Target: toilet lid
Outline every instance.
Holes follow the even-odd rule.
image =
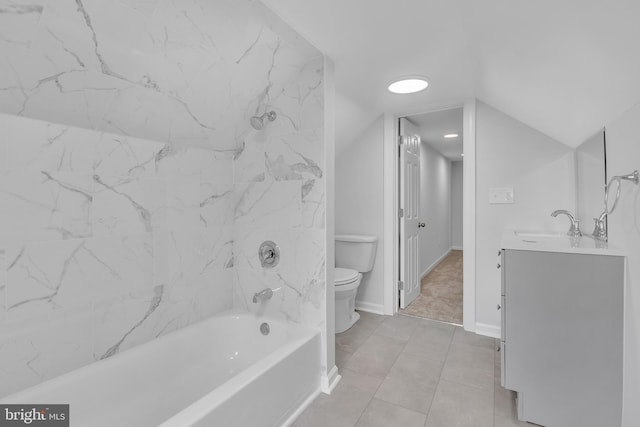
[[[353,282],[358,279],[359,272],[351,269],[339,268],[335,268],[335,278],[334,282],[336,286],[348,284]]]

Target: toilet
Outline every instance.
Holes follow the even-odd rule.
[[[377,243],[377,237],[364,235],[335,235],[335,276],[334,280],[335,300],[335,333],[347,331],[361,316],[355,312],[355,298],[364,273],[371,271],[374,265]]]

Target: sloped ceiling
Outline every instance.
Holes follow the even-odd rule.
[[[422,142],[430,146],[445,157],[452,161],[459,161],[463,160],[461,155],[463,152],[463,108],[456,108],[408,116],[408,120],[413,123],[417,130]],[[459,137],[447,138],[443,137],[446,134],[457,134]]]
[[[262,0],[272,9],[317,47],[334,60],[336,73],[336,152],[355,138],[382,112],[402,113],[417,112],[435,106],[450,104],[474,96],[536,129],[569,146],[577,146],[640,100],[640,0],[411,0]],[[412,74],[428,75],[431,84],[427,90],[417,94],[401,96],[388,93],[385,88],[392,78]]]

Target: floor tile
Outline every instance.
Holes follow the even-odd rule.
[[[495,382],[494,373],[494,350],[488,348],[475,346],[459,342],[452,342],[442,373],[442,379],[489,390],[493,390]]]
[[[436,386],[419,386],[414,383],[408,383],[393,377],[387,377],[382,383],[375,396],[378,399],[410,409],[424,414],[428,413],[436,390]]]
[[[376,327],[382,323],[388,316],[375,314],[367,312],[362,311],[358,311],[360,318],[358,322]]]
[[[297,418],[292,427],[325,427],[329,426],[336,427],[354,427],[353,415],[348,413],[345,414],[337,413],[333,406],[338,406],[326,395],[320,394],[308,408]]]
[[[331,395],[321,394],[294,423],[292,427],[394,427],[398,426],[441,427],[525,427],[534,425],[517,421],[514,393],[500,386],[500,353],[495,351],[499,341],[466,332],[457,326],[423,319],[405,320],[361,312],[361,320],[349,330],[336,336],[336,359],[342,378]],[[408,335],[401,335],[408,330],[412,332]]]
[[[435,387],[439,381],[443,367],[443,362],[428,359],[423,356],[403,352],[399,356],[389,372],[388,377],[392,377],[408,383],[416,383],[416,385],[422,385],[426,387]]]
[[[355,329],[352,328],[340,334],[336,334],[335,341],[335,348],[348,353],[354,353],[372,334],[373,330],[368,331]]]
[[[462,343],[479,347],[489,348],[495,351],[498,345],[498,340],[494,338],[489,337],[480,335],[470,332],[466,331],[461,328],[456,328],[453,339],[453,343]]]
[[[374,334],[368,338],[356,352],[345,363],[344,367],[362,374],[383,378],[385,377],[395,362],[398,356],[404,347],[405,342],[395,338],[387,337]]]
[[[346,352],[336,348],[335,355],[335,363],[338,368],[342,368],[346,362],[352,355],[352,353]]]
[[[374,398],[370,403],[362,415],[355,427],[389,427],[393,426],[412,427],[423,427],[426,416],[418,412],[385,402]]]
[[[409,316],[397,315],[393,316],[387,316],[381,324],[377,328],[374,333],[378,335],[386,336],[407,341],[418,325],[420,323],[421,319]]]
[[[368,394],[373,395],[379,387],[383,380],[380,378],[361,374],[352,370],[345,368],[339,371],[342,378],[339,384],[341,383],[344,385],[350,385],[359,389],[363,391]]]
[[[442,367],[442,362],[435,361],[416,355],[401,353],[375,395],[376,398],[426,414],[429,409],[439,380]]]
[[[422,320],[418,325],[409,339],[403,351],[407,353],[422,355],[427,358],[440,361],[444,361],[447,355],[451,341],[455,331],[456,327],[451,325],[439,322]]]
[[[362,375],[358,375],[346,369],[341,372],[342,378],[331,395],[320,394],[316,399],[303,413],[296,421],[295,426],[300,427],[325,427],[330,426],[343,427],[353,427],[372,398],[382,380]]]
[[[335,335],[336,349],[349,353],[355,352],[383,321],[385,316],[372,315],[366,316],[361,315],[361,319],[346,331]],[[373,320],[373,316],[379,317],[382,319]]]
[[[493,427],[493,392],[444,380],[441,380],[439,384],[430,409],[425,427]]]
[[[517,418],[506,417],[497,415],[496,414],[494,423],[494,427],[535,427],[536,424],[529,423],[517,420]]]

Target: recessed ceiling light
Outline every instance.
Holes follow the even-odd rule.
[[[464,153],[461,153],[461,157],[464,157]]]
[[[459,135],[456,133],[451,133],[450,134],[446,134],[445,133],[444,138],[457,138]]]
[[[412,77],[405,77],[395,80],[388,85],[388,90],[393,93],[398,94],[409,94],[418,92],[423,90],[427,88],[429,84],[426,78],[417,76]]]

